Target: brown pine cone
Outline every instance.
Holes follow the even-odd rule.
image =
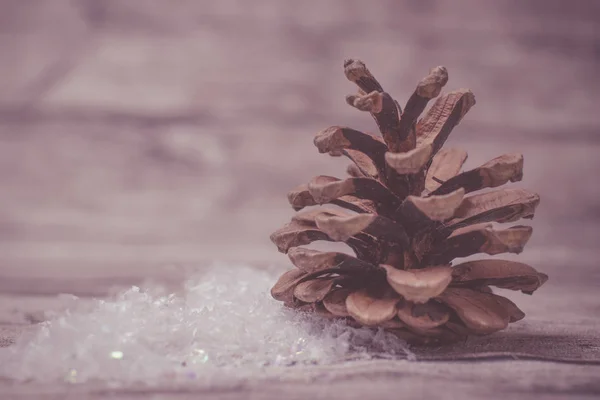
[[[520,153],[502,155],[472,170],[459,172],[468,155],[462,150],[442,147],[452,130],[476,102],[471,90],[461,89],[437,97],[449,79],[445,67],[435,67],[419,84],[402,111],[399,104],[385,91],[361,61],[347,60],[344,64],[346,77],[359,87],[359,94],[347,96],[347,103],[360,110],[370,112],[378,125],[382,138],[345,127],[333,126],[318,133],[313,141],[320,152],[336,156],[347,156],[353,163],[348,168],[349,177],[343,179],[327,176],[318,176],[288,193],[289,202],[297,212],[308,206],[331,205],[298,212],[288,224],[270,236],[281,252],[287,253],[295,268],[283,274],[272,289],[272,296],[289,307],[312,311],[333,318],[344,318],[353,324],[384,328],[413,343],[436,343],[460,340],[471,334],[480,335],[493,333],[524,317],[524,313],[510,300],[493,293],[489,286],[521,291],[530,295],[547,280],[547,276],[522,263],[502,260],[481,260],[452,265],[452,259],[478,254],[520,253],[531,235],[532,227],[520,225],[497,229],[491,222],[506,223],[523,218],[531,219],[539,202],[538,194],[521,189],[500,189],[470,194],[486,188],[493,188],[522,179],[523,157]],[[354,251],[355,256],[337,252],[325,252],[299,247],[319,240],[344,242]],[[418,119],[430,100],[438,97],[422,119]]]

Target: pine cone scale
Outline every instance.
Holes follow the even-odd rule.
[[[417,146],[421,146],[431,144],[433,148],[433,154],[440,150],[454,128],[475,103],[475,98],[473,94],[470,90],[464,89],[448,93],[438,98],[432,107],[418,124],[416,128],[417,142]]]
[[[385,296],[373,295],[373,293],[367,289],[362,289],[350,293],[346,299],[346,307],[349,313],[354,319],[363,324],[369,326],[376,326],[385,322],[393,319],[396,315],[397,310],[396,305],[400,299],[398,295]]]
[[[449,321],[450,317],[450,313],[446,306],[432,300],[422,304],[417,304],[407,301],[402,302],[398,307],[398,318],[409,327],[415,329],[426,330],[436,328],[443,325]]]
[[[430,166],[427,171],[425,182],[425,190],[430,193],[436,190],[442,184],[457,175],[467,158],[467,154],[464,150],[452,148],[442,148],[433,158]]]
[[[384,155],[387,150],[385,143],[372,136],[350,128],[338,126],[332,126],[320,132],[315,136],[314,143],[320,153],[328,153],[331,155],[339,155],[348,150],[360,153],[372,163],[379,173],[383,174],[385,170]]]
[[[507,328],[509,321],[509,317],[507,312],[495,301],[491,298],[492,294],[483,293],[466,288],[450,288],[439,299],[454,310],[464,325],[470,330],[477,334],[488,334]]]
[[[508,182],[515,182],[521,180],[523,175],[523,156],[520,154],[507,154],[496,158],[486,163],[480,167],[460,174],[453,177],[444,182],[441,186],[430,194],[432,195],[442,195],[453,191],[462,188],[468,193],[487,188],[493,188],[503,185]]]

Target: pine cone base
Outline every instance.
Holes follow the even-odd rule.
[[[460,172],[468,155],[463,150],[443,147],[450,133],[476,102],[471,90],[463,89],[439,95],[448,80],[447,68],[435,67],[420,81],[404,108],[388,94],[360,60],[346,60],[344,66],[345,76],[359,87],[358,94],[347,96],[347,104],[372,115],[381,133],[379,137],[341,126],[332,126],[316,134],[314,142],[320,153],[348,157],[352,161],[345,179],[321,175],[292,190],[288,195],[288,200],[297,213],[288,224],[270,236],[279,251],[286,253],[295,267],[282,275],[271,290],[272,296],[289,307],[317,313],[325,317],[346,319],[351,325],[383,328],[412,343],[429,344],[459,341],[470,335],[486,335],[506,328],[508,324],[522,319],[525,315],[511,300],[492,292],[490,286],[531,294],[548,279],[546,275],[523,263],[494,259],[471,261],[452,265],[453,259],[479,254],[520,253],[532,234],[532,227],[520,225],[506,227],[494,225],[532,218],[540,199],[537,194],[518,188],[506,188],[483,191],[521,180],[523,176],[523,155],[506,153],[472,170]],[[347,243],[355,255],[338,252],[322,252],[302,246],[321,240]],[[419,120],[429,101],[434,99],[433,104]]]

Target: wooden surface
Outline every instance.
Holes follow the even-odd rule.
[[[330,125],[340,124],[375,132],[373,120],[345,104],[344,97],[355,90],[342,74],[342,59],[360,57],[402,104],[412,92],[415,84],[432,66],[445,65],[449,72],[448,90],[469,87],[478,101],[448,141],[469,151],[468,167],[474,167],[502,153],[520,151],[525,155],[524,181],[519,186],[537,191],[541,197],[531,241],[519,258],[551,276],[549,282],[533,296],[512,296],[529,316],[503,334],[457,347],[435,350],[438,355],[493,352],[513,352],[579,360],[600,358],[598,235],[600,231],[600,186],[595,178],[600,167],[600,118],[597,109],[600,27],[599,2],[459,0],[455,6],[443,1],[364,2],[341,0],[296,2],[275,0],[179,1],[175,7],[158,1],[38,1],[0,0],[0,205],[0,345],[7,345],[32,323],[56,293],[68,291],[83,295],[104,295],[113,287],[156,277],[177,285],[181,266],[204,267],[212,260],[251,262],[259,268],[287,262],[267,238],[292,215],[284,193],[317,174],[341,174],[347,163],[319,154],[312,143],[314,133]],[[325,398],[385,398],[403,392],[403,398],[453,397],[591,397],[599,395],[599,367],[549,362],[504,360],[473,363],[412,363],[405,361],[343,364],[325,372],[318,367],[221,388],[164,388],[155,398]],[[63,386],[15,385],[1,382],[2,398],[63,398]],[[108,398],[107,389],[92,386],[69,389],[71,398]],[[138,397],[137,388],[120,391],[117,398]]]

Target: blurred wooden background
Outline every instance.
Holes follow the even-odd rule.
[[[346,106],[344,96],[356,90],[342,75],[343,58],[362,58],[386,88],[403,103],[431,66],[446,65],[451,76],[447,89],[470,87],[479,102],[451,136],[450,144],[464,147],[470,154],[468,166],[474,166],[504,152],[521,151],[525,154],[524,186],[538,191],[543,199],[534,223],[535,233],[522,258],[551,275],[560,274],[560,285],[600,284],[597,238],[600,231],[599,185],[600,119],[596,97],[600,89],[600,3],[594,0],[558,1],[405,0],[401,1],[310,0],[299,2],[275,0],[164,1],[80,0],[0,0],[0,291],[8,293],[103,292],[116,278],[126,283],[142,277],[171,275],[178,265],[206,266],[211,260],[242,261],[263,265],[286,262],[267,237],[293,214],[284,196],[288,189],[318,174],[339,174],[345,168],[345,161],[318,154],[311,141],[316,131],[337,123],[371,131],[376,129],[370,117]],[[89,280],[86,287],[71,284],[74,279]]]

